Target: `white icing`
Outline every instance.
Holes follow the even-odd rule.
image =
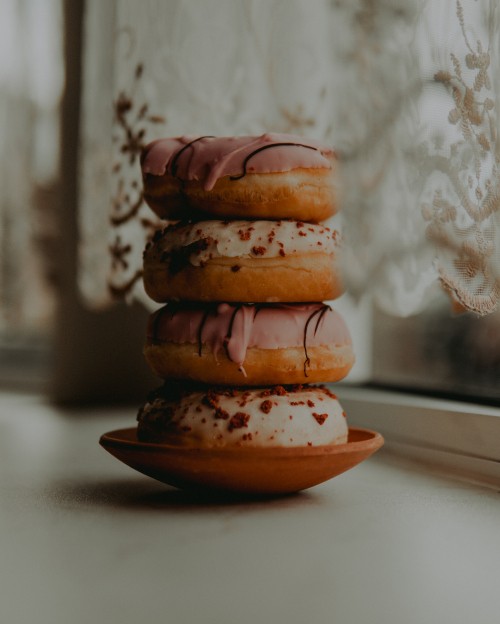
[[[323,253],[334,254],[338,246],[338,232],[322,225],[290,221],[237,221],[205,221],[166,229],[162,236],[154,245],[156,249],[168,253],[175,249],[195,244],[199,241],[205,240],[205,248],[194,251],[189,258],[190,263],[197,266],[213,258],[221,257],[240,258],[275,258],[281,256],[315,253]]]
[[[205,394],[201,392],[193,392],[175,402],[170,403],[160,398],[145,405],[141,418],[147,421],[149,413],[154,419],[154,414],[168,407],[172,412],[170,423],[174,425],[176,443],[189,446],[217,447],[236,446],[261,447],[296,447],[328,445],[347,441],[347,422],[341,406],[334,396],[318,388],[307,387],[302,390],[282,395],[262,395],[263,389],[233,390],[234,396],[217,395],[217,405],[226,417],[217,417],[215,408],[203,402]],[[243,426],[232,427],[231,418],[239,413],[236,424],[249,417]],[[270,411],[260,409],[264,401],[271,401]]]

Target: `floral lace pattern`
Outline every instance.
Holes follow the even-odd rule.
[[[211,0],[203,3],[120,0],[109,18],[115,26],[113,74],[101,77],[98,94],[114,104],[106,119],[91,100],[96,77],[88,70],[84,107],[82,195],[81,199],[82,263],[81,288],[89,303],[106,306],[113,298],[134,297],[149,305],[140,285],[142,249],[158,221],[142,200],[138,155],[143,145],[156,137],[189,134],[255,134],[267,131],[300,133],[332,142],[341,158],[346,283],[355,297],[370,291],[381,307],[402,316],[417,311],[439,280],[461,306],[482,314],[493,311],[500,297],[498,213],[500,145],[497,140],[499,114],[495,94],[500,90],[497,51],[500,21],[496,0],[391,0],[375,3],[371,0],[243,0]],[[96,49],[102,48],[101,67],[109,67],[109,34],[101,27],[102,11],[89,3],[90,34],[101,33],[100,45],[89,39],[86,65],[96,65]]]
[[[449,56],[451,67],[435,72],[434,80],[442,85],[454,103],[448,114],[448,122],[457,129],[457,138],[448,144],[448,152],[439,144],[425,154],[426,170],[429,180],[435,171],[435,179],[427,184],[431,201],[422,203],[422,214],[428,223],[427,234],[436,247],[439,277],[463,307],[481,314],[489,313],[497,306],[500,295],[500,276],[498,272],[498,214],[500,207],[500,180],[499,176],[500,152],[497,140],[498,114],[492,77],[497,59],[492,57],[498,22],[498,6],[490,2],[490,13],[483,13],[488,21],[479,34],[466,19],[462,2],[456,1],[456,18],[460,27],[464,54],[462,58],[451,51]]]

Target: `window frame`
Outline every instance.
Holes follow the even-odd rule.
[[[461,401],[439,398],[392,390],[344,384],[336,390],[347,414],[350,426],[363,427],[376,430],[384,436],[386,452],[425,465],[427,469],[441,472],[483,485],[498,487],[500,478],[500,408]]]

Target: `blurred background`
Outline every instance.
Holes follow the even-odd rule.
[[[307,0],[274,1],[180,0],[136,2],[129,0],[0,0],[0,115],[1,119],[0,270],[0,388],[43,392],[56,403],[141,402],[146,390],[155,385],[140,355],[149,305],[141,290],[138,270],[142,248],[155,223],[140,199],[138,157],[142,144],[159,136],[183,134],[235,134],[277,131],[307,134],[332,142],[343,157],[344,205],[340,219],[348,245],[346,272],[350,293],[338,303],[352,330],[359,362],[349,381],[494,403],[500,399],[500,337],[497,304],[499,295],[497,235],[499,149],[496,140],[498,75],[491,50],[498,49],[499,17],[495,2],[402,0],[390,2]]]
[[[47,381],[49,357],[53,337],[56,306],[57,252],[59,229],[55,204],[60,201],[61,169],[61,120],[62,100],[65,78],[63,6],[60,1],[28,2],[3,0],[0,4],[0,110],[2,131],[0,176],[1,180],[0,227],[1,246],[0,263],[0,354],[2,385],[18,387],[37,386]]]
[[[1,55],[0,68],[0,108],[2,120],[0,226],[0,386],[6,388],[45,393],[51,400],[64,403],[119,402],[135,399],[154,383],[142,362],[141,352],[146,311],[143,307],[120,303],[107,309],[97,308],[85,302],[78,289],[78,257],[80,241],[78,219],[80,166],[83,33],[85,11],[83,2],[55,0],[0,0]],[[100,204],[106,224],[110,197],[104,195]],[[112,123],[112,99],[104,104]]]

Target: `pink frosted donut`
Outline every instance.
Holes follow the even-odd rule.
[[[188,136],[160,139],[152,142],[144,148],[141,159],[145,201],[161,219],[189,219],[201,212],[206,217],[246,219],[293,219],[314,222],[325,220],[337,211],[335,192],[336,155],[332,148],[317,141],[294,135],[270,133],[258,136],[222,137],[200,136]]]
[[[160,377],[166,379],[186,379],[210,384],[247,385],[314,383],[335,382],[346,376],[353,364],[354,358],[350,334],[341,316],[329,306],[321,303],[303,304],[234,304],[221,303],[212,305],[168,304],[150,316],[144,353],[149,366]]]

